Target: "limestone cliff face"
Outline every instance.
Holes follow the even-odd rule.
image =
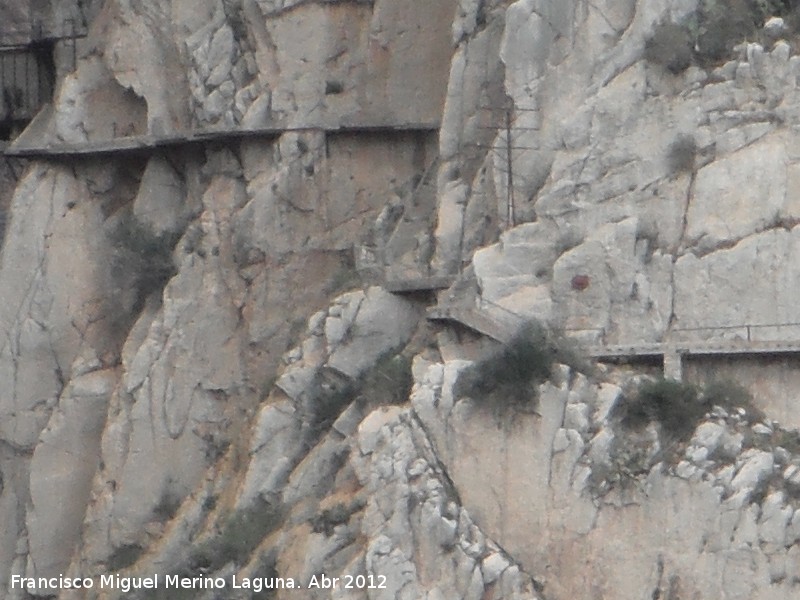
[[[508,324],[535,317],[593,344],[735,337],[749,324],[765,339],[795,339],[800,317],[793,293],[798,213],[796,133],[800,60],[792,52],[796,34],[774,21],[758,43],[725,46],[722,57],[673,70],[644,55],[664,23],[693,23],[714,5],[693,0],[433,1],[109,0],[81,5],[89,23],[74,69],[61,60],[55,98],[11,148],[43,156],[4,164],[2,202],[9,204],[0,267],[0,471],[0,583],[7,598],[172,598],[170,591],[12,589],[12,577],[180,574],[189,577],[292,577],[305,586],[315,574],[385,576],[385,589],[304,589],[303,598],[483,599],[794,598],[800,584],[800,459],[788,428],[799,424],[790,393],[797,375],[789,363],[708,359],[685,365],[691,378],[737,372],[767,416],[755,423],[735,409],[713,408],[687,440],[669,449],[656,423],[634,433],[616,417],[638,375],[602,368],[588,376],[564,365],[530,395],[537,410],[488,410],[480,395],[459,395],[455,380],[490,343],[469,332],[425,320],[433,294],[392,295],[380,280],[459,276],[438,304],[460,302]],[[224,598],[295,597],[298,591],[278,590],[265,595],[227,588]],[[216,598],[220,592],[194,590],[191,598]]]

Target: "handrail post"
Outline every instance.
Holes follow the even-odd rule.
[[[513,169],[512,149],[511,142],[511,126],[512,120],[511,113],[511,109],[506,109],[505,122],[506,142],[507,144],[506,153],[507,183],[507,224],[509,229],[515,226],[515,203],[514,192]]]
[[[751,340],[751,327],[749,324],[746,326],[747,330],[747,341],[750,342]]]
[[[75,20],[70,18],[71,25],[72,43],[72,55],[73,71],[77,70],[77,36]]]
[[[30,84],[30,54],[26,52],[24,55],[24,63],[25,67],[24,71],[25,85],[25,97],[23,101],[25,105],[24,118],[28,116],[28,112],[33,113],[34,109],[31,99]]]

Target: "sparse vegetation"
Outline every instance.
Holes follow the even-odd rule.
[[[759,409],[752,404],[752,399],[750,394],[745,388],[731,381],[711,381],[703,388],[703,399],[706,406],[710,408],[714,406],[718,406],[730,411],[741,409],[745,410],[744,420],[750,424],[762,421],[766,418],[765,414]]]
[[[182,498],[171,489],[165,489],[163,492],[159,501],[153,510],[153,514],[159,522],[165,522],[171,520],[177,512],[182,502]]]
[[[600,498],[614,488],[626,493],[640,486],[655,464],[675,465],[684,460],[686,445],[700,423],[717,407],[724,410],[715,417],[726,414],[730,415],[730,422],[738,423],[744,434],[743,447],[755,446],[771,452],[780,438],[791,442],[791,436],[776,432],[771,436],[755,436],[749,425],[765,420],[763,413],[752,405],[749,393],[743,388],[732,382],[712,381],[702,386],[661,378],[642,382],[634,388],[627,390],[611,415],[612,421],[622,428],[611,440],[606,458],[593,463],[589,486],[593,496]],[[732,457],[716,451],[709,459],[726,461]]]
[[[662,435],[667,442],[678,442],[687,440],[708,411],[717,406],[727,410],[744,409],[746,419],[754,422],[763,418],[763,414],[752,405],[748,392],[735,384],[724,382],[711,382],[701,389],[689,383],[666,379],[643,382],[633,395],[617,406],[615,415],[623,426],[629,429],[641,429],[651,422],[655,422],[659,424]]]
[[[314,385],[312,422],[314,430],[319,433],[331,425],[351,401],[360,400],[374,406],[389,404],[401,404],[408,400],[413,384],[411,369],[411,358],[394,350],[386,353],[379,357],[373,366],[356,379],[352,380],[338,373],[327,371],[319,375]]]
[[[349,522],[352,515],[363,508],[365,503],[362,499],[358,499],[348,504],[340,502],[330,507],[323,510],[311,520],[313,532],[318,533],[323,533],[328,537],[332,536],[336,526],[345,524]]]
[[[611,442],[608,453],[608,462],[599,462],[592,465],[590,478],[588,484],[593,496],[597,497],[602,496],[614,488],[626,491],[635,489],[640,482],[649,472],[653,462],[650,440],[640,436],[629,435],[622,437],[616,436]]]
[[[770,433],[756,433],[751,430],[746,430],[744,434],[743,446],[756,448],[763,451],[773,451],[776,447],[780,446],[793,455],[800,455],[800,432],[776,428]]]
[[[338,503],[332,507],[324,510],[312,520],[312,528],[315,533],[323,533],[328,537],[332,536],[336,526],[347,523],[349,520],[351,512],[349,511],[347,506],[342,503]]]
[[[764,41],[761,29],[766,19],[772,16],[782,16],[795,27],[800,13],[800,7],[792,0],[701,0],[698,9],[682,22],[677,23],[666,21],[657,26],[652,36],[646,41],[644,56],[649,63],[658,65],[675,74],[682,72],[693,63],[706,67],[711,66],[725,60],[735,45],[745,41]]]
[[[249,507],[233,513],[224,520],[217,535],[207,540],[194,550],[191,562],[194,568],[214,571],[231,562],[239,566],[243,565],[257,545],[283,523],[284,517],[282,506],[269,503],[259,498]]]
[[[335,95],[343,93],[344,89],[344,85],[341,81],[333,80],[328,80],[325,84],[325,95]]]
[[[259,557],[259,565],[253,574],[254,578],[273,579],[280,576],[277,570],[274,556],[265,556],[263,555]],[[275,589],[266,588],[259,592],[253,591],[251,595],[251,600],[270,600],[276,597],[277,593]]]
[[[683,71],[691,65],[693,56],[691,36],[687,28],[675,23],[667,22],[657,26],[652,37],[646,41],[644,55],[648,62],[662,66],[672,73],[677,74]]]
[[[311,413],[309,419],[314,437],[319,436],[332,425],[347,405],[352,401],[357,398],[359,390],[359,382],[352,380],[345,376],[330,371],[318,375],[313,387],[311,403]]]
[[[690,135],[680,135],[670,144],[667,155],[668,170],[672,175],[693,171],[695,167],[695,160],[697,153],[697,146],[694,137]]]
[[[695,15],[687,24],[691,33],[697,61],[702,65],[709,65],[717,63],[725,59],[735,45],[755,36],[756,32],[763,24],[765,16],[753,0],[706,0]]]
[[[512,405],[522,405],[534,400],[534,386],[545,381],[550,377],[555,358],[555,351],[548,342],[545,330],[540,326],[532,324],[523,328],[513,339],[463,371],[456,382],[453,392],[456,397],[469,396],[482,401]]]
[[[388,404],[402,404],[409,399],[413,384],[413,378],[411,368],[411,358],[404,354],[388,353],[380,358],[373,367],[364,375],[362,388],[363,392],[373,404],[383,405]]]
[[[634,429],[639,429],[653,421],[659,423],[664,433],[674,439],[683,439],[691,435],[699,421],[706,412],[706,405],[701,402],[698,390],[694,385],[669,379],[660,379],[643,383],[637,391],[637,398],[626,406],[626,410],[621,420],[622,425]]]
[[[536,386],[546,381],[551,377],[554,364],[558,362],[570,365],[582,371],[585,367],[574,348],[563,338],[536,322],[529,322],[520,329],[513,339],[463,371],[456,382],[453,392],[456,397],[468,396],[495,407],[513,407],[536,406]]]
[[[120,287],[133,286],[137,293],[138,301],[142,302],[152,293],[163,288],[166,283],[176,272],[172,257],[172,252],[179,238],[178,234],[170,233],[156,234],[149,227],[142,223],[132,214],[128,213],[120,221],[111,234],[111,240],[114,246],[114,253],[112,257],[112,274]]]
[[[135,544],[121,546],[116,549],[109,558],[107,562],[107,569],[111,572],[116,572],[129,567],[136,563],[144,553],[143,547]]]
[[[359,273],[356,267],[356,262],[354,254],[352,250],[342,251],[338,252],[339,258],[339,263],[336,268],[331,274],[325,285],[324,289],[325,293],[332,295],[362,287],[363,284]]]

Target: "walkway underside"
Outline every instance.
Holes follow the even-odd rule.
[[[800,341],[708,340],[710,341],[691,341],[652,343],[648,344],[591,346],[586,348],[588,354],[596,359],[613,358],[657,357],[669,353],[684,355],[768,354],[800,353]]]
[[[438,123],[338,123],[334,125],[312,124],[305,126],[288,126],[278,123],[252,128],[216,128],[176,131],[160,135],[149,134],[113,137],[108,139],[74,142],[44,141],[47,137],[47,132],[53,111],[52,105],[46,105],[17,139],[5,148],[4,153],[9,156],[36,158],[84,156],[88,155],[119,154],[154,150],[161,148],[249,138],[274,139],[287,132],[304,132],[323,131],[327,133],[364,133],[429,132],[438,130]]]
[[[632,362],[643,359],[663,360],[665,378],[682,379],[682,363],[683,357],[695,355],[713,355],[717,356],[771,354],[800,354],[800,340],[754,340],[738,339],[718,340],[674,341],[651,343],[605,345],[584,345],[583,349],[588,356],[599,361],[612,360],[623,362]],[[517,328],[512,324],[501,321],[486,312],[476,308],[456,307],[435,307],[428,310],[428,318],[434,321],[455,323],[505,344],[513,337]]]

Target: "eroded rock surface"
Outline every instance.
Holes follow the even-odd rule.
[[[609,382],[598,385],[564,367],[555,383],[547,383],[539,390],[535,412],[519,413],[505,407],[499,415],[481,398],[453,398],[451,386],[466,363],[458,360],[442,363],[418,359],[414,366],[418,382],[411,403],[430,434],[443,465],[476,522],[527,570],[544,579],[547,597],[561,598],[617,595],[626,599],[678,589],[687,596],[790,597],[796,588],[797,542],[791,523],[800,509],[794,482],[800,457],[781,446],[793,438],[788,432],[776,436],[773,424],[749,423],[742,412],[714,409],[677,456],[665,459],[664,436],[651,426],[641,433],[625,429],[614,416],[614,406],[625,401],[622,389]],[[563,577],[563,570],[579,563],[585,565],[579,576]]]

